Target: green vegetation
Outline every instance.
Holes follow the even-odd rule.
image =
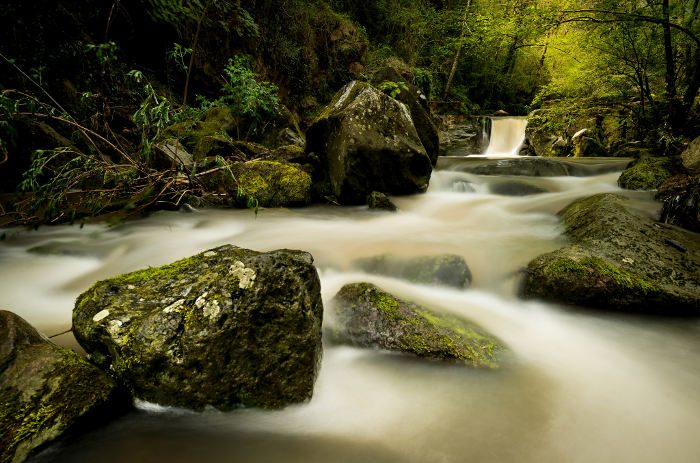
[[[675,154],[698,130],[696,96],[700,85],[700,8],[695,0],[622,1],[524,0],[485,1],[385,0],[262,0],[149,0],[141,2],[60,1],[56,4],[10,0],[0,13],[0,107],[0,172],[6,180],[0,189],[11,194],[0,206],[6,221],[29,224],[54,223],[120,210],[130,215],[158,208],[176,208],[195,197],[198,204],[226,204],[221,196],[203,187],[200,174],[213,168],[215,156],[247,162],[264,156],[242,156],[230,143],[241,140],[262,142],[272,149],[278,132],[286,128],[295,133],[314,120],[337,91],[352,80],[373,81],[378,72],[390,66],[400,78],[376,83],[387,94],[397,98],[413,83],[422,90],[438,112],[489,113],[502,109],[518,115],[540,110],[530,121],[534,149],[548,155],[570,155],[573,135],[585,127],[602,151],[629,153],[629,142],[636,141],[657,154]],[[115,186],[97,185],[98,173],[129,167],[135,174]],[[167,139],[194,156],[193,162],[174,161],[161,144]],[[209,111],[226,108],[231,119],[214,130],[207,126]],[[563,140],[555,150],[552,146],[558,137]]]

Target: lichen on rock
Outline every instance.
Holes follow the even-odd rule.
[[[310,255],[299,251],[284,250],[262,253],[230,246],[222,246],[159,268],[146,269],[99,282],[78,298],[73,316],[75,336],[97,364],[107,369],[138,398],[156,403],[200,409],[208,405],[224,410],[242,405],[276,408],[311,398],[321,355],[322,306],[319,280]]]

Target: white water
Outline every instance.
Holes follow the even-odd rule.
[[[519,157],[519,152],[525,141],[525,132],[528,122],[528,118],[518,117],[499,117],[491,119],[491,134],[489,144],[484,154],[476,155],[480,157],[501,158],[510,158]]]
[[[113,228],[102,226],[40,228],[37,232],[7,231],[8,238],[0,244],[0,307],[16,311],[48,334],[68,328],[74,298],[97,280],[150,265],[160,265],[227,242],[261,251],[284,247],[308,250],[316,257],[326,304],[343,284],[356,281],[371,281],[391,292],[439,310],[471,318],[501,338],[514,352],[499,371],[479,371],[374,351],[325,344],[322,369],[311,402],[275,412],[252,410],[194,413],[142,404],[141,409],[45,458],[61,462],[189,462],[193,461],[304,462],[692,462],[700,455],[700,395],[700,324],[695,321],[672,321],[575,312],[550,304],[520,301],[516,296],[520,269],[531,259],[563,244],[555,212],[577,198],[599,192],[616,191],[617,173],[585,178],[519,178],[547,189],[549,193],[526,197],[505,197],[488,193],[492,183],[509,179],[437,171],[425,196],[394,198],[400,209],[398,214],[370,212],[363,208],[316,207],[300,210],[262,210],[257,218],[249,211],[202,211],[194,214],[160,213],[147,219]],[[411,284],[400,280],[357,273],[349,265],[356,258],[387,252],[409,256],[449,252],[464,256],[474,273],[474,287],[464,291]],[[657,208],[646,195],[634,194],[641,207],[651,213]],[[73,345],[69,334],[58,339],[63,345]],[[326,311],[325,326],[334,323],[330,311]]]

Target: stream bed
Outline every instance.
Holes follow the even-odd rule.
[[[149,218],[112,227],[99,225],[43,227],[35,231],[1,230],[7,236],[0,244],[0,308],[14,311],[48,335],[69,329],[74,299],[98,280],[149,266],[158,266],[226,243],[261,251],[283,248],[302,249],[313,254],[321,277],[324,305],[346,282],[372,282],[392,293],[439,311],[467,317],[502,339],[513,352],[498,371],[484,371],[383,352],[325,343],[322,367],[311,402],[276,411],[245,409],[224,413],[213,410],[197,413],[139,402],[136,410],[109,425],[37,457],[35,461],[78,462],[437,462],[692,462],[700,456],[700,324],[697,320],[650,318],[579,310],[517,298],[522,269],[534,257],[564,245],[556,212],[577,199],[600,192],[621,192],[616,185],[620,171],[582,177],[516,177],[476,175],[463,171],[455,160],[448,170],[436,170],[426,195],[395,198],[399,213],[377,212],[358,207],[319,206],[290,210],[203,210],[190,213],[160,212]],[[397,279],[360,273],[351,267],[355,259],[386,253],[409,256],[450,253],[464,256],[475,278],[470,289],[464,290],[418,285]],[[542,192],[525,196],[497,194],[505,182],[525,183]],[[648,193],[623,192],[634,199],[636,207],[654,216],[659,209]],[[79,349],[71,334],[56,337],[57,344]],[[325,328],[334,322],[331,311],[325,310]]]

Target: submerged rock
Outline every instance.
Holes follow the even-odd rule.
[[[507,196],[526,196],[547,193],[546,189],[539,186],[524,182],[512,181],[504,181],[500,182],[496,182],[490,186],[490,191],[495,194]]]
[[[432,171],[431,161],[416,131],[409,109],[403,104],[386,95],[368,84],[354,81],[344,87],[308,129],[306,152],[317,154],[321,163],[321,170],[330,184],[330,191],[343,204],[364,204],[368,194],[374,191],[395,195],[420,193],[426,191]]]
[[[200,409],[208,405],[225,410],[241,405],[275,408],[310,399],[321,356],[322,305],[319,279],[310,254],[299,251],[282,250],[262,253],[230,246],[223,246],[160,268],[150,268],[97,283],[78,298],[73,315],[74,334],[96,364],[112,371],[116,378],[130,389],[135,397],[160,404]]]
[[[368,196],[367,201],[368,207],[371,209],[377,209],[386,210],[392,212],[397,211],[397,206],[390,200],[388,196],[383,193],[377,192],[373,192]]]
[[[0,463],[19,463],[59,439],[86,430],[116,414],[125,411],[129,406],[128,396],[121,391],[110,377],[72,351],[54,345],[24,320],[11,312],[0,310]]]
[[[499,366],[498,354],[505,349],[500,341],[466,320],[437,314],[415,304],[401,300],[373,285],[365,283],[345,285],[334,298],[333,305],[337,318],[338,326],[335,333],[336,339],[342,342],[361,347],[372,347],[415,354],[420,357],[458,361],[474,367],[487,368],[495,368]]]
[[[632,190],[653,190],[657,189],[672,176],[679,172],[679,160],[675,158],[652,157],[643,159],[636,161],[621,174],[618,183],[621,188]]]
[[[560,213],[566,235],[573,241],[570,246],[539,257],[529,263],[523,289],[523,295],[594,308],[644,313],[700,315],[700,240],[696,234],[658,223],[646,215],[631,208],[627,198],[614,194],[601,194],[574,203]]]
[[[385,275],[408,280],[415,283],[424,284],[433,284],[463,288],[470,286],[472,277],[469,267],[462,256],[448,254],[434,256],[402,257],[387,255],[375,256],[356,260],[352,265],[369,273]]]

